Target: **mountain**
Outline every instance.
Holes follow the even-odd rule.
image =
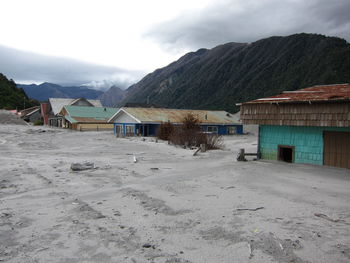
[[[45,82],[39,85],[33,84],[28,85],[22,84],[18,84],[18,87],[22,88],[30,98],[33,98],[40,101],[45,101],[49,98],[79,98],[83,97],[87,99],[96,99],[104,93],[101,91],[96,90],[83,86],[77,86],[65,87],[55,84]]]
[[[100,94],[99,98],[103,106],[108,107],[113,107],[119,104],[122,99],[123,99],[125,95],[125,91],[115,86],[112,86],[112,87],[101,95]]]
[[[142,80],[128,88],[125,97],[119,104],[124,105],[129,102],[140,103],[149,103],[171,108],[212,109],[234,112],[239,109],[234,104],[280,93],[286,90],[295,90],[318,84],[346,83],[350,81],[350,45],[343,39],[315,34],[307,34],[303,33],[284,37],[271,37],[251,43],[229,43],[210,49],[202,49],[186,54],[178,60],[163,68],[158,69],[144,77]]]
[[[39,105],[38,101],[33,100],[28,98],[28,97],[23,90],[23,89],[17,87],[15,82],[12,80],[8,80],[6,76],[0,73],[0,109],[5,109],[9,110],[14,109],[23,110],[21,109],[32,107],[38,105]]]

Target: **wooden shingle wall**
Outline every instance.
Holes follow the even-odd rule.
[[[307,103],[283,103],[277,104],[261,103],[241,104],[241,119],[244,124],[276,125],[305,126],[334,127],[350,127],[350,102],[345,102],[314,103],[311,104]]]

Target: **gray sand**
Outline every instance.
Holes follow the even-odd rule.
[[[157,143],[150,138],[116,139],[111,132],[77,132],[59,129],[13,125],[0,125],[0,262],[165,262],[350,262],[350,170],[326,167],[262,161],[236,162],[235,158],[239,148],[245,147],[249,151],[256,151],[256,138],[249,135],[225,137],[226,149],[192,155],[193,151],[174,147],[163,142]],[[72,162],[94,162],[95,169],[76,172],[69,170]],[[253,209],[263,207],[255,211],[237,209]],[[326,216],[315,216],[316,212]],[[138,159],[134,164],[133,155]]]

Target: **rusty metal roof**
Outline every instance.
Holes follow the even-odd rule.
[[[281,94],[269,97],[246,102],[243,104],[262,103],[282,103],[305,102],[320,102],[343,101],[350,101],[350,84],[334,84],[332,85],[320,85],[298,90],[294,91],[286,91]]]
[[[194,110],[178,109],[152,108],[141,108],[123,107],[108,122],[112,122],[119,113],[123,111],[136,120],[140,123],[158,123],[165,122],[178,123],[182,123],[185,116],[191,113],[198,119],[200,123],[205,124],[230,124],[239,123],[239,118],[235,115],[229,113],[225,111]]]

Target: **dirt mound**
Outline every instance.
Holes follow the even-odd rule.
[[[9,111],[5,110],[0,110],[0,124],[15,124],[22,125],[26,125],[28,124],[17,115]]]

